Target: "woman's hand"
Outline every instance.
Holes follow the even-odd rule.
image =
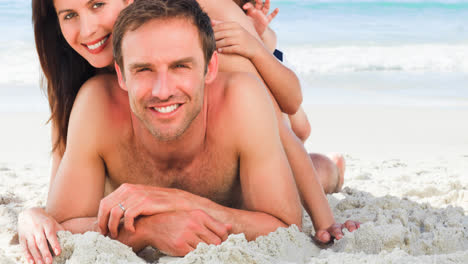
[[[254,6],[251,2],[244,4],[243,8],[246,12],[247,16],[249,16],[252,20],[255,28],[259,36],[262,37],[263,34],[271,21],[275,18],[279,11],[277,7],[272,13],[268,14],[270,7],[270,0],[265,0],[264,4],[262,0],[255,0],[256,4]]]
[[[29,263],[43,264],[42,263],[52,264],[52,255],[49,249],[48,243],[53,250],[55,255],[59,255],[61,251],[57,236],[57,231],[64,230],[62,226],[52,217],[45,212],[43,208],[31,208],[20,213],[18,217],[18,229],[19,241],[24,252],[26,258]]]

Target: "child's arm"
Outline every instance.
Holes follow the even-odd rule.
[[[299,108],[302,102],[302,94],[299,81],[295,73],[278,61],[273,55],[260,41],[255,38],[236,22],[228,22],[214,21],[213,28],[215,32],[216,44],[219,52],[223,54],[237,54],[250,59],[265,82],[278,103],[283,112],[289,114],[294,114]]]
[[[258,34],[262,39],[264,43],[267,43],[265,36],[274,31],[268,28],[269,23],[275,18],[279,11],[278,7],[270,14],[268,14],[270,7],[270,0],[266,0],[264,4],[261,0],[256,0],[255,6],[249,2],[245,4],[242,8],[246,11],[247,16],[251,18],[254,26]]]

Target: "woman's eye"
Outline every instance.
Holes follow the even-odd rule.
[[[69,13],[64,16],[64,20],[68,20],[76,16],[76,13]]]
[[[95,9],[96,9],[104,5],[105,4],[100,2],[98,3],[93,4],[92,8]]]

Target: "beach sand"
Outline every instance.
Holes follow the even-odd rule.
[[[350,263],[468,263],[468,121],[468,108],[364,106],[354,105],[305,105],[312,127],[312,135],[305,145],[309,151],[326,153],[341,152],[345,154],[347,167],[343,192],[327,196],[337,221],[352,219],[363,223],[360,229],[352,233],[346,232],[344,238],[326,249],[320,249],[311,242],[312,226],[309,218],[305,215],[303,233],[294,227],[280,229],[275,232],[248,243],[242,235],[232,235],[220,246],[199,245],[197,249],[184,258],[165,257],[154,251],[147,250],[140,254],[145,260],[136,257],[128,247],[94,233],[74,235],[64,232],[59,234],[64,251],[61,257],[55,259],[55,263],[143,263],[147,262],[163,263]],[[49,128],[43,124],[47,118],[47,113],[0,113],[0,177],[0,263],[15,263],[23,261],[17,239],[16,228],[17,215],[22,209],[33,206],[43,206],[46,201],[49,176]]]

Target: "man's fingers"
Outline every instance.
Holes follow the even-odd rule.
[[[27,244],[29,251],[31,254],[33,258],[35,263],[38,264],[43,264],[42,257],[37,248],[36,243],[34,238],[32,238],[27,240]]]
[[[107,235],[108,231],[107,224],[108,226],[110,209],[108,206],[107,198],[106,198],[102,200],[101,200],[99,209],[98,214],[98,226],[101,234],[103,235]]]
[[[203,242],[209,245],[217,245],[221,244],[222,241],[221,238],[209,229],[207,228],[205,228],[201,230],[198,235],[199,237],[202,241]]]
[[[127,209],[124,214],[124,225],[125,229],[131,231],[131,232],[135,232],[134,220],[136,216],[140,215],[139,211],[138,213],[133,207]]]
[[[226,225],[216,220],[210,216],[207,216],[207,217],[204,222],[204,225],[220,239],[221,239],[221,242],[226,240],[228,236],[230,231]]]
[[[124,211],[117,205],[112,208],[112,209],[110,213],[110,216],[108,224],[108,228],[112,238],[116,238],[118,234],[118,227],[120,223],[120,219],[121,219],[124,213]]]
[[[42,257],[46,264],[51,264],[52,262],[52,256],[49,250],[48,243],[46,239],[44,234],[41,234],[37,236],[36,235],[35,240]]]
[[[187,250],[190,250],[187,253],[197,248],[198,244],[201,243],[205,243],[202,238],[194,234],[192,239],[189,239],[187,242]]]
[[[46,237],[50,244],[53,250],[55,255],[59,255],[61,253],[61,249],[60,244],[58,240],[56,232],[55,233],[55,228],[60,230],[63,230],[63,227],[60,225],[56,225],[56,227],[54,228],[47,226],[44,227],[44,230]]]

